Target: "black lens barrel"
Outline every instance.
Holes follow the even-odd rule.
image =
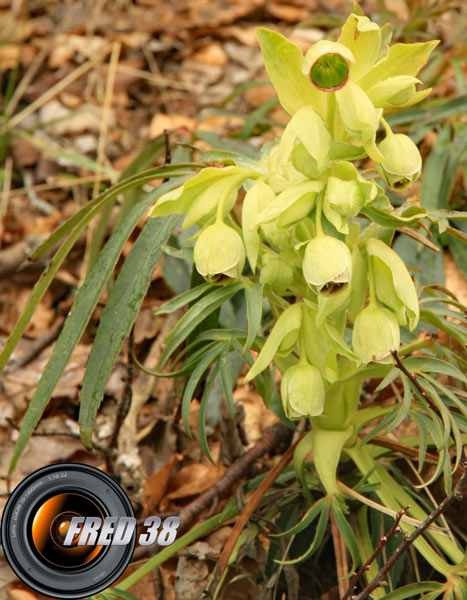
[[[123,517],[134,517],[133,508],[126,494],[112,478],[97,468],[78,463],[60,463],[37,470],[20,483],[9,498],[3,513],[1,525],[1,540],[6,559],[19,579],[38,592],[59,599],[76,599],[91,596],[109,587],[123,572],[131,559],[136,541],[136,534],[126,546],[104,546],[95,548],[83,546],[61,547],[57,535],[57,517],[76,513],[82,516]]]

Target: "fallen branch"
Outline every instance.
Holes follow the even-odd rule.
[[[222,551],[218,562],[215,569],[207,592],[207,596],[213,598],[218,587],[221,582],[230,557],[237,541],[248,521],[268,490],[274,483],[278,476],[291,460],[295,448],[299,441],[298,439],[294,444],[290,446],[278,462],[274,466],[256,490],[252,494],[243,510],[237,519],[230,535]]]
[[[350,580],[348,589],[341,599],[342,600],[347,600],[352,594],[357,582],[364,573],[369,570],[371,565],[383,549],[391,537],[396,533],[400,532],[401,530],[399,526],[400,521],[409,507],[407,507],[398,512],[394,523],[388,533],[381,537],[375,550],[362,567],[356,572],[352,576]]]
[[[234,486],[251,466],[257,460],[267,453],[278,447],[282,443],[287,442],[291,439],[292,432],[289,428],[281,423],[278,423],[266,430],[262,438],[249,450],[233,462],[217,482],[180,511],[179,515],[181,522],[178,535],[185,533],[195,522],[218,498],[223,496],[230,488]],[[160,548],[156,545],[151,547],[139,547],[134,551],[133,559],[139,559],[150,554],[155,554]]]
[[[465,491],[467,480],[466,476],[467,474],[467,457],[464,449],[461,463],[464,472],[453,490],[427,518],[420,526],[399,545],[391,556],[382,567],[376,576],[364,589],[359,595],[354,597],[354,600],[366,600],[374,590],[382,584],[383,579],[401,556],[428,527],[438,518],[455,499],[463,498]]]

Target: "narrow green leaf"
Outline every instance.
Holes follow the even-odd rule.
[[[143,202],[133,208],[127,217],[113,233],[81,288],[78,292],[53,351],[52,355],[47,364],[25,414],[10,466],[10,472],[12,472],[31,434],[38,422],[85,328],[92,314],[101,293],[113,270],[124,245],[130,234],[142,216],[158,196],[168,189],[176,186],[175,182],[170,182],[147,195]]]
[[[120,194],[137,186],[163,177],[168,178],[194,174],[188,170],[202,165],[195,163],[185,163],[177,165],[169,165],[148,170],[148,171],[137,174],[126,180],[119,182],[99,195],[93,200],[89,202],[73,216],[60,226],[39,246],[32,252],[28,259],[30,261],[35,261],[46,252],[52,248],[90,214],[91,212],[93,216],[109,202]],[[86,223],[91,220],[87,218]],[[164,191],[169,191],[165,187]]]
[[[184,292],[171,299],[155,309],[153,312],[154,316],[158,315],[171,313],[191,303],[199,298],[205,292],[213,288],[212,284],[206,282]]]
[[[300,520],[300,521],[293,526],[289,529],[278,534],[271,534],[271,538],[277,538],[286,537],[300,533],[302,531],[312,524],[315,519],[320,515],[323,509],[323,504],[327,501],[323,498],[320,498],[307,510],[305,514]]]
[[[206,455],[213,464],[217,465],[211,454],[207,440],[206,429],[206,414],[208,402],[213,385],[214,382],[219,371],[219,361],[212,370],[206,383],[204,391],[200,402],[200,406],[198,414],[198,430],[201,447]]]
[[[262,315],[262,304],[263,284],[259,283],[253,283],[245,286],[245,298],[247,307],[248,327],[248,335],[243,348],[243,352],[249,350],[253,343],[260,328]]]
[[[434,591],[436,595],[432,596],[433,600],[439,596],[444,592],[443,584],[436,582],[419,582],[407,585],[384,596],[384,600],[405,600],[409,598],[413,598],[424,592]],[[428,596],[423,596],[423,599],[426,600]]]
[[[461,401],[458,397],[439,381],[425,373],[424,376],[427,380],[443,394],[445,394],[454,404],[460,411],[463,415],[467,417],[467,409],[466,404]]]
[[[189,422],[189,410],[190,404],[196,389],[203,375],[209,367],[220,355],[224,347],[224,344],[217,344],[204,353],[202,357],[195,367],[186,384],[182,400],[181,412],[186,432],[191,438]]]
[[[96,413],[102,399],[106,383],[110,374],[112,366],[135,320],[150,283],[152,275],[159,261],[162,250],[162,245],[166,243],[178,220],[178,216],[174,215],[167,218],[148,221],[131,249],[112,290],[101,316],[99,325],[83,379],[80,397],[80,408],[79,421],[81,428],[81,437],[84,444],[90,448],[92,442],[92,428]]]
[[[322,507],[319,521],[316,528],[315,535],[311,544],[304,554],[294,559],[284,561],[274,560],[279,564],[287,565],[300,563],[312,556],[319,548],[323,539],[326,529],[329,517],[330,505],[328,501],[324,501]]]
[[[233,419],[235,418],[234,406],[234,401],[232,393],[232,387],[233,387],[231,374],[230,369],[229,352],[230,348],[230,344],[225,344],[224,348],[221,354],[219,363],[220,365],[220,374],[222,386],[226,400],[228,408],[230,418]]]
[[[354,572],[360,561],[360,554],[357,540],[347,520],[344,515],[343,511],[338,499],[335,496],[332,500],[332,509],[336,524],[344,540],[345,544],[349,551],[352,558],[352,563],[351,572]]]
[[[165,340],[167,344],[161,357],[159,367],[161,370],[174,351],[203,320],[217,309],[243,287],[243,283],[239,282],[230,283],[216,288],[211,292],[203,297],[186,312]]]
[[[425,371],[429,373],[438,373],[450,376],[459,380],[467,384],[467,378],[464,374],[451,364],[436,358],[429,357],[413,356],[404,360],[404,366],[410,371],[416,373],[422,373]]]
[[[425,322],[430,324],[444,331],[462,345],[466,344],[465,343],[465,333],[456,330],[453,323],[444,319],[441,319],[435,315],[432,311],[428,310],[420,310],[420,319]]]

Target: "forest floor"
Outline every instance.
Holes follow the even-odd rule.
[[[289,117],[275,100],[275,91],[268,83],[254,29],[260,25],[281,32],[305,51],[312,43],[337,33],[352,5],[348,0],[185,0],[178,2],[167,0],[0,0],[0,33],[1,111],[7,128],[1,135],[0,246],[0,346],[12,331],[48,258],[19,270],[29,252],[102,189],[116,181],[150,140],[167,131],[170,144],[183,142],[204,150],[215,144],[259,145],[277,135]],[[210,449],[218,465],[207,460],[198,441],[185,435],[178,410],[180,383],[167,378],[155,378],[135,368],[125,347],[113,370],[94,428],[97,442],[104,447],[113,439],[117,455],[113,465],[138,464],[137,475],[124,482],[141,514],[175,514],[215,484],[242,452],[258,443],[277,419],[250,385],[239,379],[234,394],[239,410],[236,428],[223,409],[217,423],[208,431]],[[105,454],[87,452],[79,439],[77,421],[79,388],[105,298],[104,294],[9,483],[6,476],[23,415],[79,287],[86,275],[91,232],[81,236],[34,314],[0,381],[0,510],[10,490],[33,470],[58,461],[82,462],[106,468]],[[396,39],[414,41],[436,37],[442,41],[439,53],[449,60],[434,82],[433,99],[452,98],[467,91],[461,77],[466,71],[458,43],[460,21],[466,18],[466,4],[440,2],[438,12],[409,28],[413,7],[425,4],[400,0],[369,0],[361,3],[366,14],[381,23],[390,19]],[[227,525],[141,581],[131,591],[139,600],[199,599],[217,554],[228,538],[232,528]],[[164,339],[178,316],[153,316],[153,309],[182,289],[187,277],[162,263],[157,269],[131,336],[137,352],[144,352],[146,368],[156,368]],[[459,263],[446,248],[438,267],[438,279],[467,304],[467,281]],[[18,582],[4,560],[0,557],[0,598],[31,600],[42,597]],[[133,420],[124,439],[118,436],[118,411],[129,384],[132,388]],[[230,587],[229,598],[245,599],[259,597],[254,584],[248,579]],[[437,126],[426,132],[420,146],[424,158],[435,147],[440,130]],[[331,565],[323,574],[322,600],[336,598]],[[263,454],[248,474],[269,470],[281,455]],[[458,194],[464,182],[461,167],[453,176],[451,194]],[[193,402],[190,418],[196,430],[198,403]],[[259,567],[247,556],[244,570],[252,572]],[[127,256],[137,231],[124,248],[123,257]],[[421,194],[419,181],[409,193]],[[214,498],[222,504],[226,497]]]

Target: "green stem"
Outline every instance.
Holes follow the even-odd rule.
[[[316,212],[316,224],[317,236],[321,236],[325,234],[324,233],[322,227],[322,218],[321,220],[322,215],[323,195],[325,195],[321,191],[318,195],[317,201]]]
[[[393,135],[393,131],[384,117],[380,117],[380,121],[384,128],[386,133],[387,138],[388,137],[392,135]]]
[[[217,206],[216,219],[216,223],[223,223],[224,221],[224,216],[223,214],[224,210],[224,206],[227,195],[231,192],[230,188],[226,188],[223,193],[221,197]]]
[[[335,138],[334,131],[334,124],[336,108],[336,103],[335,92],[331,92],[327,94],[328,101],[327,110],[327,123],[328,129],[330,134],[333,139]]]
[[[369,292],[370,294],[369,305],[373,307],[377,307],[376,289],[375,285],[374,266],[373,261],[371,256],[368,257],[369,271]]]
[[[147,562],[117,585],[120,590],[125,591],[129,589],[155,568],[170,558],[180,550],[188,546],[199,538],[204,536],[225,522],[234,517],[237,513],[236,508],[232,508],[228,511],[225,511],[205,521],[179,538],[172,544],[159,551],[156,555],[146,561]]]

